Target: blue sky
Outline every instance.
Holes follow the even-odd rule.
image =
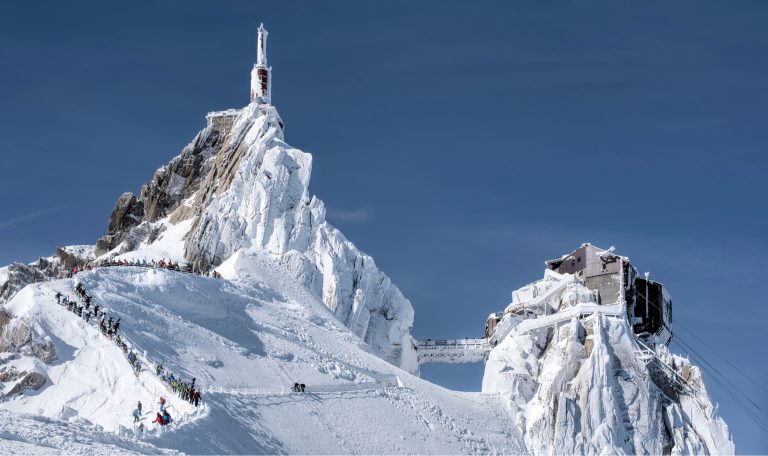
[[[255,57],[255,29],[262,20],[270,30],[269,59],[273,69],[273,100],[286,123],[286,140],[314,155],[311,190],[328,204],[330,220],[376,260],[410,298],[416,310],[415,337],[468,337],[481,333],[486,315],[507,305],[512,290],[540,277],[546,261],[587,242],[616,249],[669,288],[674,299],[674,321],[701,339],[676,331],[718,370],[733,371],[708,345],[763,385],[768,384],[764,338],[768,304],[765,296],[768,219],[765,178],[768,104],[768,4],[761,2],[470,2],[238,2],[155,2],[110,4],[91,2],[9,2],[0,5],[0,150],[4,161],[0,171],[0,265],[50,254],[56,245],[91,243],[106,231],[107,219],[117,197],[124,191],[137,191],[156,169],[178,153],[204,125],[205,112],[247,104],[249,71]],[[768,436],[733,402],[729,392],[704,375],[741,452],[768,452]],[[483,366],[425,366],[424,376],[456,389],[479,390]],[[732,381],[768,411],[768,396],[731,372]]]

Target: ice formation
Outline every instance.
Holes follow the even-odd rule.
[[[656,354],[639,344],[628,323],[622,307],[596,305],[594,293],[577,280],[547,271],[545,278],[517,290],[510,308],[529,303],[524,317],[508,312],[498,326],[503,335],[490,353],[483,380],[483,392],[500,394],[508,404],[514,421],[524,431],[526,446],[533,454],[595,454],[604,452],[626,454],[733,454],[734,448],[727,426],[716,414],[697,369],[684,359],[673,355],[663,346],[657,347]]]

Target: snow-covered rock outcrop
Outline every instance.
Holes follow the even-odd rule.
[[[27,285],[31,283],[46,281],[64,277],[76,266],[82,266],[94,258],[94,246],[77,245],[58,248],[53,256],[40,258],[36,261],[29,264],[16,263],[0,268],[0,304],[6,302]]]
[[[533,454],[595,454],[604,452],[626,454],[733,454],[734,446],[725,423],[718,417],[705,389],[698,369],[683,358],[673,355],[664,347],[657,348],[655,356],[643,353],[622,312],[615,315],[611,306],[595,306],[602,310],[578,317],[558,319],[558,315],[567,315],[579,306],[589,309],[594,302],[593,294],[579,281],[548,276],[517,291],[513,303],[498,328],[506,334],[490,354],[483,381],[483,392],[501,393],[508,403],[514,421],[524,430],[526,444]],[[517,309],[528,298],[538,306],[526,309],[524,317]],[[556,290],[544,299],[534,300],[538,296],[546,296],[549,290]]]
[[[377,268],[372,258],[360,251],[325,219],[325,205],[308,191],[312,161],[312,155],[293,148],[284,142],[281,119],[274,107],[252,103],[243,109],[230,130],[220,131],[211,126],[204,129],[182,153],[157,171],[151,183],[143,187],[139,199],[129,193],[121,196],[110,219],[108,235],[98,241],[97,253],[141,257],[152,256],[148,254],[157,243],[183,245],[183,257],[173,259],[190,262],[197,269],[205,270],[217,267],[232,257],[236,267],[231,279],[236,279],[238,268],[244,267],[250,252],[271,255],[276,264],[316,295],[343,323],[364,340],[383,358],[412,372],[418,370],[410,335],[414,315],[411,304],[385,274]],[[170,236],[162,234],[177,226],[184,226],[183,232]],[[173,252],[174,248],[165,248],[162,252]]]

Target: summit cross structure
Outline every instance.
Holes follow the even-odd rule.
[[[261,23],[258,30],[257,51],[257,58],[255,63],[251,72],[251,85],[250,96],[251,102],[259,102],[271,104],[271,67],[267,67],[266,44],[268,32]]]

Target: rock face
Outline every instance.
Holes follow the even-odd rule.
[[[208,128],[199,133],[190,145],[186,148],[166,166],[158,170],[150,183],[143,186],[141,192],[141,200],[145,202],[146,221],[153,222],[158,220],[169,214],[179,206],[181,202],[193,196],[199,188],[202,180],[206,177],[210,170],[214,156],[221,146],[223,138],[222,133],[212,128]]]
[[[0,279],[0,304],[7,302],[19,291],[28,284],[65,277],[76,265],[82,266],[93,258],[92,248],[88,246],[72,246],[61,248],[57,248],[54,256],[45,258],[39,258],[35,263],[27,264],[15,263],[6,267],[4,273],[5,279]]]
[[[55,360],[57,356],[55,348],[51,339],[40,335],[41,331],[33,329],[20,319],[12,317],[4,308],[0,307],[0,384],[0,397],[17,395],[28,389],[37,390],[47,382],[47,376],[42,372],[39,361],[48,364]],[[15,364],[19,361],[19,357],[24,368],[20,370]],[[32,358],[32,362],[23,362]]]
[[[96,241],[96,255],[101,255],[112,249],[123,241],[127,232],[132,228],[141,222],[144,214],[143,207],[143,202],[137,200],[136,196],[133,193],[127,192],[122,194],[116,203],[109,220],[108,229],[108,234]]]
[[[211,126],[203,130],[181,154],[156,172],[152,182],[142,187],[140,199],[126,193],[119,199],[110,219],[109,233],[98,242],[97,254],[131,252],[141,245],[151,245],[161,229],[188,220],[191,227],[178,242],[183,242],[185,260],[193,264],[197,270],[207,270],[220,264],[239,252],[256,251],[270,255],[322,301],[346,325],[373,347],[384,359],[412,371],[417,369],[410,333],[414,312],[410,303],[382,272],[377,269],[372,258],[361,252],[325,219],[325,205],[308,192],[313,157],[284,143],[281,118],[273,106],[251,104],[242,110],[230,130],[220,131]],[[137,217],[139,205],[143,210],[143,217]]]
[[[56,350],[50,338],[39,335],[39,331],[34,330],[18,318],[14,318],[0,307],[0,352],[5,353],[18,353],[28,356],[37,358],[47,364],[50,363],[56,359]]]
[[[96,242],[96,256],[102,256],[123,244],[117,253],[122,253],[132,250],[143,241],[152,240],[159,232],[150,225],[167,216],[179,207],[183,201],[195,195],[203,178],[207,176],[212,164],[213,159],[222,142],[222,133],[211,128],[207,128],[198,134],[191,144],[186,147],[179,156],[175,157],[169,164],[158,169],[150,182],[142,186],[139,198],[128,192],[120,196],[109,218],[108,233]],[[182,213],[174,221],[183,220],[189,216]]]
[[[4,383],[10,383],[10,386],[4,396],[13,396],[21,393],[26,390],[36,390],[42,387],[47,382],[47,377],[41,373],[36,371],[28,372],[19,372],[12,369],[7,372],[0,370],[0,377],[5,377],[9,379],[5,380],[0,380]]]
[[[644,358],[638,355],[638,346],[628,323],[624,317],[610,317],[597,313],[582,319],[574,318],[555,325],[520,333],[514,329],[491,351],[483,379],[483,392],[499,393],[507,400],[516,423],[525,430],[525,441],[533,454],[595,454],[604,452],[634,454],[733,454],[734,446],[725,423],[717,415],[696,367],[662,347],[657,348],[658,357]],[[575,282],[548,300],[549,312],[561,312],[579,303],[590,302],[594,295],[585,287]],[[523,289],[522,293],[534,288],[543,293],[555,283],[545,279]],[[685,385],[675,379],[676,374],[685,379]]]

